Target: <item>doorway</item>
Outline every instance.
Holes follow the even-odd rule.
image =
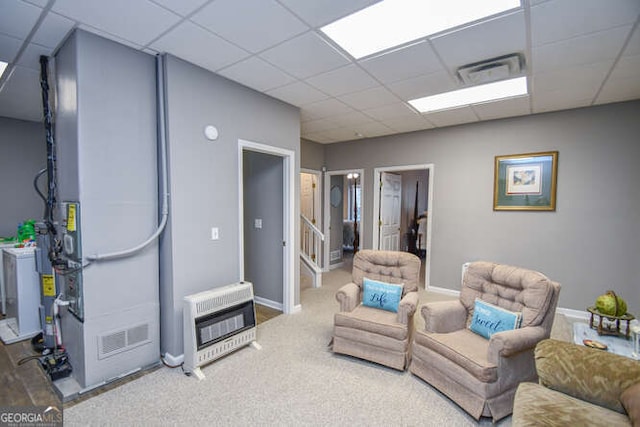
[[[324,233],[325,237],[324,254],[324,271],[340,267],[344,264],[346,258],[352,256],[354,252],[362,248],[362,231],[364,227],[362,212],[362,208],[364,201],[364,178],[362,169],[331,171],[326,173],[324,183]]]
[[[255,298],[257,303],[291,314],[294,310],[295,259],[294,206],[295,183],[294,164],[295,152],[288,150],[248,141],[240,140],[238,144],[240,236],[239,248],[240,266],[240,279],[253,282]]]
[[[429,280],[431,256],[431,234],[433,203],[433,188],[434,164],[383,167],[374,169],[374,218],[372,230],[374,249],[389,249],[393,244],[394,249],[414,253],[424,258],[425,271],[424,276],[425,289],[429,287]]]

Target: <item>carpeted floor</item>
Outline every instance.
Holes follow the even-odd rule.
[[[331,338],[333,315],[339,307],[333,296],[338,287],[351,280],[349,271],[335,270],[324,275],[322,288],[308,288],[301,292],[302,311],[292,315],[281,315],[258,326],[258,340],[262,350],[246,347],[203,368],[206,379],[202,381],[184,375],[180,369],[162,368],[124,385],[71,407],[64,412],[65,425],[74,426],[99,425],[176,425],[299,426],[303,425],[334,426],[348,425],[353,426],[460,426],[491,425],[491,419],[483,419],[479,424],[443,395],[408,372],[400,372],[353,358],[333,354],[328,347]],[[421,291],[421,303],[450,297]],[[501,426],[511,426],[509,417],[497,424]],[[561,335],[565,332],[561,327],[555,330]]]

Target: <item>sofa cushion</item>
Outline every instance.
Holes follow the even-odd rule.
[[[622,413],[626,412],[619,399],[624,390],[640,381],[640,365],[638,361],[611,353],[566,342],[550,339],[546,339],[537,345],[535,351],[535,362],[540,384],[550,388],[592,403]]]
[[[429,333],[421,331],[416,331],[414,340],[417,344],[427,348],[437,353],[455,363],[481,381],[488,383],[497,381],[497,366],[488,361],[488,351],[489,341],[467,329],[462,329],[449,333]]]
[[[622,404],[634,426],[640,426],[640,382],[631,386],[624,390],[620,397],[620,400]]]
[[[392,284],[380,281],[369,279],[365,277],[363,280],[363,304],[369,307],[381,309],[393,312],[397,312],[400,301],[402,296],[402,292],[404,284]]]
[[[630,425],[629,419],[624,415],[553,390],[534,383],[524,382],[519,385],[515,395],[512,419],[512,426],[516,427],[553,426],[621,426]]]
[[[398,340],[404,340],[408,338],[408,330],[407,326],[397,321],[397,313],[387,311],[369,307],[359,304],[353,311],[336,313],[334,317],[334,325],[343,327],[352,328],[357,330],[366,331],[385,336]]]
[[[495,333],[503,331],[516,329],[520,327],[521,317],[521,313],[513,312],[477,299],[475,303],[473,316],[469,328],[472,331],[488,339]]]

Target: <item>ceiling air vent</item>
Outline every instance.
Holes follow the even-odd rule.
[[[466,65],[458,68],[457,73],[461,81],[467,85],[478,85],[515,77],[521,74],[524,70],[524,57],[520,54],[510,54],[487,60]]]

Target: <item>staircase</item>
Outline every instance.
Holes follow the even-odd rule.
[[[323,233],[317,228],[313,222],[304,215],[300,215],[301,235],[301,246],[300,250],[301,266],[301,270],[304,269],[307,274],[311,277],[313,287],[320,287],[322,283],[322,257],[323,243],[325,238]]]

